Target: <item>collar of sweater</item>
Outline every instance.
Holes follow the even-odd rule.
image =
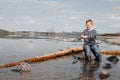
[[[94,29],[92,28],[87,31],[92,31]]]

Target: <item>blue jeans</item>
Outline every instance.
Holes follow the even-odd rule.
[[[90,56],[91,50],[97,59],[98,56],[98,59],[100,55],[100,51],[98,45],[94,44],[95,45],[88,45],[84,44],[83,46],[85,54],[86,59],[87,57],[91,57]]]

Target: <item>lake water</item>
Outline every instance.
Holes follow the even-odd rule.
[[[90,76],[91,79],[89,80],[99,80],[99,75],[98,77],[100,70],[104,69],[101,67],[108,63],[108,62],[105,58],[109,56],[103,55],[103,60],[101,63],[98,64],[101,66],[96,67],[95,65],[96,68],[92,68],[89,66],[87,66],[91,68],[87,68],[87,71],[85,67],[85,62],[80,61],[79,63],[73,64],[72,65],[73,59],[71,56],[65,57],[60,58],[48,61],[41,63],[31,64],[31,72],[27,73],[14,72],[10,70],[17,68],[18,67],[12,67],[8,68],[0,69],[0,80],[38,80],[83,80],[80,78],[84,78],[84,76]],[[6,64],[12,62],[18,61],[26,58],[38,56],[55,52],[61,50],[59,49],[63,49],[63,50],[71,47],[75,47],[79,46],[83,44],[82,42],[66,42],[58,41],[50,39],[7,39],[1,38],[0,41],[0,64]],[[120,73],[119,67],[120,69],[120,62],[119,62],[116,64],[109,62],[114,67],[111,69],[107,71],[110,71],[111,75],[108,79],[111,80],[119,80],[120,77],[119,73]],[[102,42],[99,46],[101,50],[119,50],[120,48],[120,46],[116,45],[110,45],[106,43]],[[97,64],[99,63],[94,62],[89,64],[93,65],[94,63]],[[91,74],[87,74],[90,70]]]

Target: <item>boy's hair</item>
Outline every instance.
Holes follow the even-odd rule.
[[[88,19],[87,21],[86,19],[86,25],[88,22],[92,22],[90,23],[93,24],[93,21],[90,19]]]

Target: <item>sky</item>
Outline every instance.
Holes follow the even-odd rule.
[[[111,33],[120,32],[120,0],[0,0],[0,29],[3,29],[11,31],[39,31],[46,32],[44,31],[65,32],[72,32],[74,31],[79,32],[83,31],[86,27],[85,25],[85,21],[90,18],[91,19],[92,19],[94,23],[93,27],[97,30],[98,33]]]

